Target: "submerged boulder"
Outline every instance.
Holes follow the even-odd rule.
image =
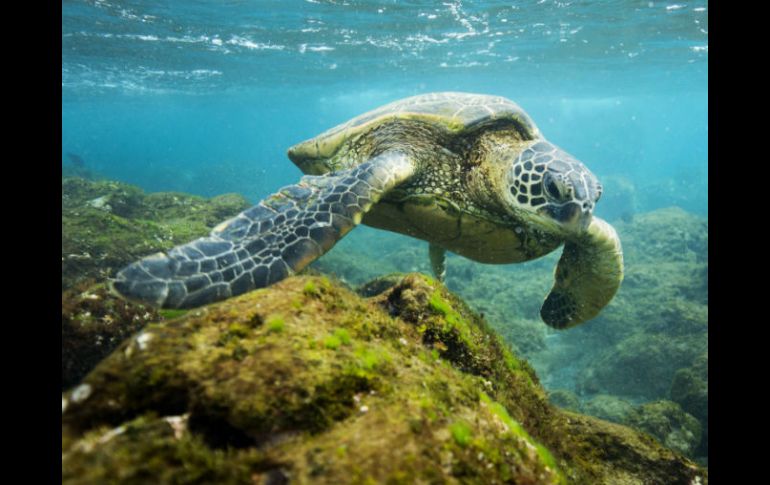
[[[598,352],[594,362],[579,375],[577,385],[579,391],[586,394],[602,393],[635,398],[648,399],[659,396],[667,396],[673,378],[678,369],[688,366],[696,357],[707,349],[707,337],[699,335],[674,337],[663,333],[647,334],[639,332],[632,335],[619,343]]]
[[[549,402],[555,406],[570,411],[577,412],[581,412],[582,405],[578,396],[569,390],[561,389],[556,389],[549,392],[548,393]]]
[[[148,306],[133,303],[117,298],[109,293],[104,284],[91,284],[85,282],[62,293],[62,359],[61,363],[62,391],[75,385],[103,359],[108,355],[126,338],[140,330],[146,324],[162,318],[158,311]]]
[[[185,483],[496,483],[542,484],[557,483],[707,483],[706,471],[630,428],[557,409],[549,401],[530,365],[514,356],[485,322],[435,280],[413,273],[372,290],[366,299],[321,276],[291,277],[273,286],[189,312],[173,320],[149,325],[117,348],[76,387],[62,396],[62,470],[64,483],[142,482]]]
[[[670,399],[680,405],[683,410],[696,418],[700,423],[702,430],[701,442],[695,452],[698,457],[708,457],[708,354],[706,353],[697,358],[691,367],[681,369],[675,374],[670,391]]]
[[[626,419],[626,424],[633,427],[644,431],[655,437],[667,447],[692,457],[701,440],[701,425],[695,417],[683,411],[679,405],[673,402],[665,400],[644,404],[631,411]]]
[[[600,394],[593,397],[583,405],[583,411],[587,414],[597,417],[601,419],[617,423],[624,423],[627,417],[633,409],[633,404],[621,398],[615,396],[604,394]]]

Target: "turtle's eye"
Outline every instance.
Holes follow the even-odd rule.
[[[558,201],[562,201],[566,199],[568,195],[567,191],[563,189],[562,184],[558,183],[553,176],[547,173],[544,179],[544,187],[547,194],[554,199]]]

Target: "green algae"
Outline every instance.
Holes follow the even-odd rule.
[[[284,330],[285,326],[285,320],[282,316],[278,315],[274,315],[267,318],[266,324],[268,331],[272,333],[280,333]]]
[[[355,354],[358,359],[357,362],[357,366],[366,371],[371,371],[389,361],[389,356],[385,353],[369,347],[360,347],[355,350]]]
[[[161,309],[157,311],[160,315],[160,316],[167,320],[178,318],[186,314],[190,310],[180,309]]]
[[[643,468],[596,454],[592,440],[608,435],[617,441],[610,450],[622,457],[625,433],[566,415],[551,407],[531,368],[490,332],[487,324],[437,282],[409,274],[384,293],[365,301],[333,282],[326,288],[318,277],[292,277],[272,287],[192,311],[178,319],[151,325],[121,346],[86,378],[91,397],[77,401],[73,393],[63,395],[63,482],[78,483],[79,477],[139,476],[156,472],[165,481],[199,480],[239,484],[245,475],[258,482],[290,477],[300,483],[401,483],[424,482],[503,483],[564,483],[606,483],[621,470],[631,477],[662,476],[677,478],[701,473],[687,462],[664,454],[666,466],[651,457]],[[105,446],[87,447],[110,429],[131,425],[134,440],[128,443],[120,433]],[[324,290],[310,299],[303,293],[308,281]],[[662,452],[652,441],[634,444],[651,454]],[[333,352],[321,343],[330,335],[340,342]],[[445,312],[437,311],[429,302],[439,292]],[[280,315],[282,332],[270,331],[271,321]],[[307,298],[304,309],[293,308],[295,297]],[[165,432],[158,447],[154,445],[159,429]],[[152,468],[141,462],[154,455]],[[179,451],[186,446],[192,451],[187,455]],[[135,449],[145,440],[147,449]],[[440,357],[427,359],[432,350]]]
[[[303,289],[303,293],[308,296],[317,296],[319,291],[315,284],[311,281],[308,281]]]
[[[351,337],[349,331],[344,328],[338,328],[334,330],[334,336],[339,340],[342,345],[351,345]]]
[[[464,448],[469,444],[472,438],[472,432],[470,427],[464,422],[460,421],[451,424],[449,428],[453,438],[457,444]]]
[[[329,335],[324,338],[323,342],[324,346],[328,349],[335,350],[340,347],[341,343],[340,339],[337,337],[333,335]]]
[[[522,438],[535,447],[539,458],[544,464],[552,469],[557,470],[555,459],[548,450],[541,444],[534,441],[524,428],[509,415],[505,407],[500,403],[492,401],[490,397],[485,393],[481,391],[480,396],[481,401],[488,405],[493,414],[499,418],[508,428],[514,435]],[[563,482],[563,477],[560,476],[559,482]]]

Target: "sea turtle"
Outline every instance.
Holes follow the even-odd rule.
[[[603,189],[593,174],[580,162],[543,138],[533,121],[517,104],[503,97],[467,93],[447,92],[413,96],[375,109],[290,148],[287,155],[305,174],[297,184],[288,186],[213,229],[210,235],[133,263],[117,274],[112,288],[125,297],[171,308],[195,307],[265,287],[295,273],[331,249],[335,243],[359,223],[412,236],[429,242],[429,253],[434,273],[443,280],[446,250],[483,263],[513,263],[535,259],[565,245],[555,273],[555,283],[541,309],[542,320],[556,328],[566,328],[593,318],[614,297],[623,277],[622,249],[614,228],[591,213]]]

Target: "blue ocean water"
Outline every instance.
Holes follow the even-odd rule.
[[[674,183],[678,192],[660,190],[638,202],[645,209],[677,204],[697,213],[707,214],[708,2],[527,0],[514,2],[306,0],[208,2],[204,1],[70,0],[62,2],[62,163],[68,163],[67,153],[77,153],[91,168],[108,177],[134,183],[150,191],[175,190],[207,195],[236,191],[255,201],[301,176],[285,155],[288,147],[367,110],[399,98],[431,91],[453,90],[503,95],[519,103],[532,117],[546,137],[586,163],[600,178],[620,177],[640,188]]]

